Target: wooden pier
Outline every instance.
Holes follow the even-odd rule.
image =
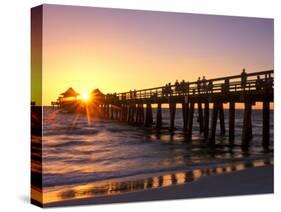
[[[235,134],[235,110],[236,103],[240,103],[244,104],[244,116],[242,132],[241,145],[243,149],[247,149],[252,136],[252,106],[258,102],[262,103],[263,116],[262,137],[262,144],[265,149],[269,149],[270,125],[270,103],[274,101],[273,97],[274,95],[273,89],[274,79],[273,70],[265,71],[211,79],[205,79],[200,81],[190,82],[180,82],[174,85],[167,85],[163,87],[159,87],[106,95],[100,106],[104,114],[105,118],[141,125],[148,127],[154,127],[161,130],[162,124],[162,104],[168,104],[169,108],[170,122],[170,130],[173,131],[175,126],[175,114],[177,109],[181,109],[183,118],[183,129],[187,136],[187,143],[192,139],[194,116],[196,110],[198,114],[199,129],[211,146],[215,145],[218,119],[220,124],[219,126],[221,135],[226,135],[225,122],[225,114],[224,104],[228,104],[229,119],[228,122],[228,130],[229,144],[233,145]],[[157,107],[156,117],[153,117],[152,108],[152,104]],[[181,104],[181,108],[176,107]],[[212,107],[212,113],[209,112]]]

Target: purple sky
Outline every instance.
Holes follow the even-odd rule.
[[[146,11],[84,7],[49,5],[44,5],[44,12],[43,33],[44,79],[43,88],[46,94],[45,102],[53,101],[59,92],[64,90],[71,85],[79,91],[88,91],[97,86],[105,92],[122,91],[158,86],[177,79],[194,80],[199,76],[205,75],[207,78],[238,74],[244,67],[249,72],[273,69],[274,61],[273,19],[253,18],[222,16]]]

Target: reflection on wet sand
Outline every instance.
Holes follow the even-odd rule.
[[[65,187],[59,187],[54,190],[48,191],[48,189],[44,190],[44,204],[69,200],[86,198],[109,195],[114,195],[124,193],[158,188],[170,186],[175,185],[179,185],[195,181],[203,177],[213,175],[218,175],[231,172],[240,171],[253,167],[259,167],[273,164],[273,160],[257,160],[249,162],[241,162],[234,164],[225,164],[220,166],[212,167],[205,168],[195,169],[191,171],[183,172],[179,172],[170,174],[166,174],[153,177],[148,177],[143,179],[122,181],[115,181],[113,182],[107,181],[92,183],[82,185]]]

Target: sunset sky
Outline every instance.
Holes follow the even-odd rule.
[[[273,69],[274,62],[273,19],[201,15],[177,13],[96,8],[49,5],[44,5],[43,10],[43,104],[48,105],[70,86],[80,93],[89,92],[95,88],[99,88],[103,93],[127,91],[131,89],[139,89],[160,86],[170,82],[184,79],[190,81],[196,80],[198,76],[204,75],[208,78],[239,74],[244,67],[249,72]]]

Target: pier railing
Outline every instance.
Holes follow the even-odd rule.
[[[144,89],[137,90],[133,90],[126,92],[111,94],[106,94],[105,100],[122,100],[145,99],[166,97],[171,96],[185,96],[212,93],[223,93],[245,91],[255,91],[264,90],[269,88],[273,88],[273,84],[274,74],[273,70],[264,71],[245,74],[247,79],[243,80],[241,75],[236,75],[232,76],[215,78],[209,79],[202,79],[198,81],[189,82],[185,81],[178,82],[178,84],[167,84],[166,86]]]

